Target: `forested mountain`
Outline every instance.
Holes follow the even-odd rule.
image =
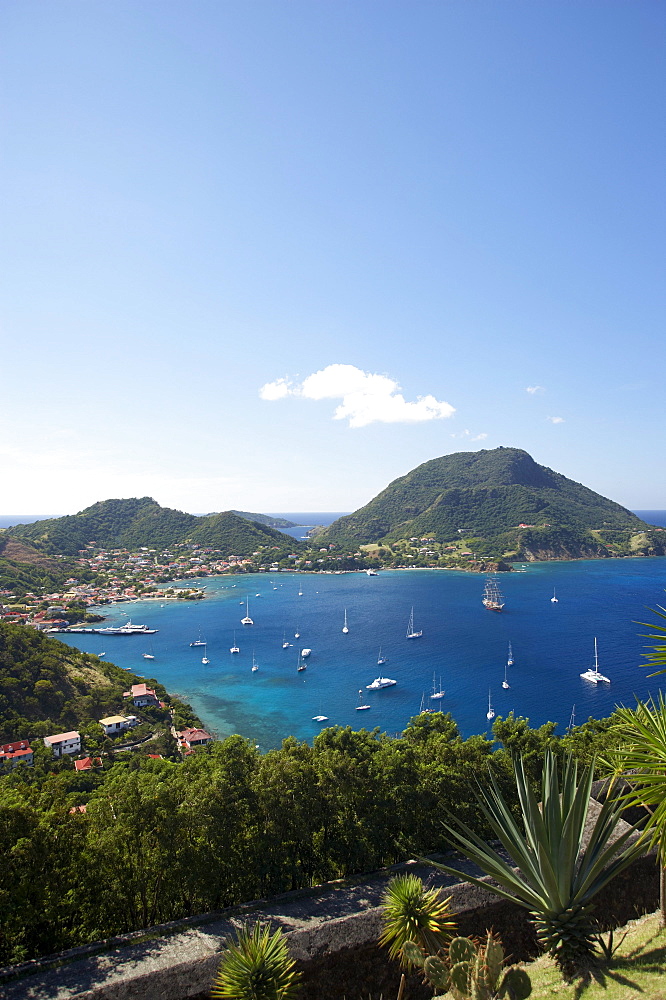
[[[299,543],[275,529],[237,515],[231,511],[199,517],[178,510],[162,507],[150,497],[126,499],[112,499],[96,503],[77,514],[15,526],[8,530],[8,535],[27,541],[41,551],[48,554],[76,555],[90,543],[105,549],[163,548],[177,543],[192,542],[212,547],[226,554],[248,555],[262,545],[272,545],[291,549]]]
[[[565,527],[571,530],[570,543],[574,549],[587,539],[592,550],[599,541],[589,532],[641,532],[649,528],[638,517],[618,504],[536,462],[524,450],[502,447],[492,450],[452,454],[426,462],[392,483],[369,503],[352,514],[339,519],[316,537],[323,540],[355,544],[428,535],[439,541],[455,540],[462,534],[486,539],[498,536],[524,525],[554,529]]]
[[[230,512],[247,520],[253,521],[279,530],[296,526],[296,522],[287,519],[264,514],[251,513],[235,510]]]

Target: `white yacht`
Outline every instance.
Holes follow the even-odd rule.
[[[342,632],[346,635],[349,631],[349,630],[347,622],[347,613],[345,608],[344,615],[344,623],[342,628]]]
[[[491,700],[491,693],[489,689],[488,710],[486,716],[487,720],[490,721],[495,717],[495,712],[492,707]]]
[[[372,707],[368,704],[362,704],[363,698],[363,689],[359,689],[358,693],[359,695],[359,703],[357,707],[356,705],[356,710],[359,711],[369,710]]]
[[[312,651],[311,648],[305,648],[301,649],[301,654],[300,654],[303,659],[307,658],[311,655]]]
[[[365,686],[367,690],[377,690],[393,686],[397,684],[396,680],[380,676],[374,680],[371,684]]]
[[[554,587],[552,599],[550,599],[551,603],[558,603],[558,599],[556,596],[556,591]]]
[[[414,625],[414,610],[412,605],[409,619],[406,636],[407,639],[415,639],[423,636],[423,630],[415,630]]]
[[[436,687],[435,677],[435,673],[433,671],[433,681],[432,692],[430,695],[430,700],[441,700],[445,695],[445,691],[442,687],[441,680],[441,675],[439,682],[439,688]]]
[[[237,644],[236,639],[236,633],[234,629],[234,635],[233,644],[230,648],[229,650],[231,654],[236,654],[240,653],[240,649]]]
[[[241,623],[245,626],[250,626],[255,624],[249,615],[249,600],[247,597],[245,602],[246,608],[246,613],[245,617],[241,619]]]
[[[208,657],[207,656],[207,648],[208,647],[204,646],[204,654],[201,662],[204,664],[208,664],[210,661]]]
[[[598,671],[598,660],[597,639],[595,636],[594,643],[594,668],[591,668],[586,671],[581,673],[579,677],[596,684],[601,682],[610,683],[610,679]]]

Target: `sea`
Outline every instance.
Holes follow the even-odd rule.
[[[361,572],[336,575],[285,572],[187,581],[207,588],[203,601],[121,603],[100,609],[112,626],[131,620],[158,630],[153,636],[102,637],[97,635],[63,636],[69,644],[160,682],[190,702],[208,729],[220,737],[239,732],[266,752],[290,735],[311,742],[323,725],[340,725],[399,733],[422,708],[450,711],[464,736],[491,731],[486,715],[489,702],[498,717],[512,712],[529,718],[534,727],[553,720],[562,734],[569,724],[607,716],[615,707],[658,692],[662,678],[647,678],[645,623],[659,621],[651,609],[666,605],[666,557],[516,564],[514,572],[498,576],[506,605],[500,615],[486,610],[481,603],[484,580],[479,574],[441,570],[385,570],[373,577]],[[594,685],[579,676],[593,665],[595,636],[598,642],[599,669],[612,683]],[[325,518],[317,512],[289,531],[297,538]],[[666,527],[666,511],[637,511],[647,521]],[[397,681],[383,690],[367,691],[367,685],[380,675]],[[405,639],[411,608],[420,639]],[[305,672],[296,671],[301,649],[312,649]],[[202,664],[203,649],[189,644],[202,635],[210,663]],[[254,626],[242,626],[247,604]],[[325,723],[314,722],[316,715],[326,715]],[[507,667],[510,643],[514,663]],[[429,697],[443,689],[441,700]],[[346,613],[349,632],[342,633]],[[239,655],[228,651],[237,642]],[[380,649],[387,662],[379,666]],[[510,688],[502,688],[505,672]]]

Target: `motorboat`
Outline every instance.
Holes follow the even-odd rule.
[[[380,676],[367,686],[366,684],[366,690],[378,690],[396,685],[398,681],[386,677]]]

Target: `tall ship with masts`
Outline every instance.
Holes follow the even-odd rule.
[[[504,600],[497,579],[493,576],[489,576],[486,580],[483,595],[482,602],[485,608],[497,612],[501,612],[504,607]]]

